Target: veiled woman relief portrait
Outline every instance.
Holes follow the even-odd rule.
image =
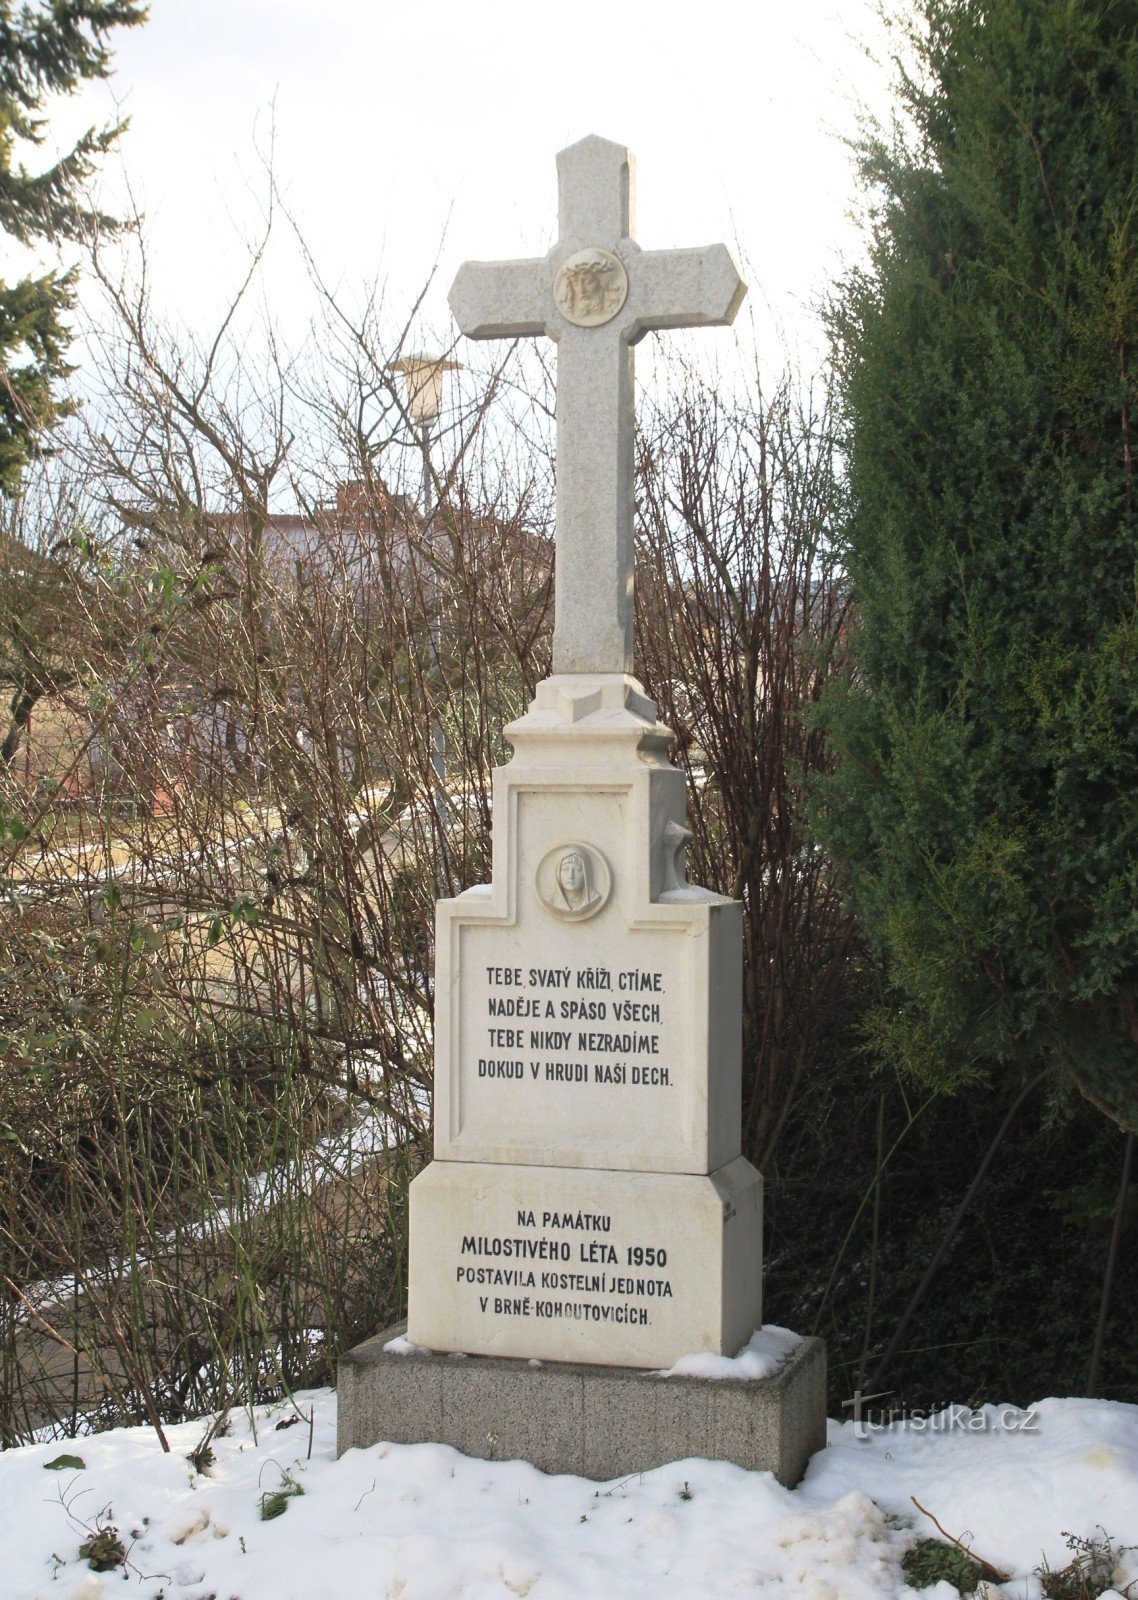
[[[590,845],[574,841],[557,845],[542,858],[536,872],[536,888],[539,899],[548,912],[562,921],[579,921],[588,919],[602,910],[611,895],[613,874],[604,856]]]

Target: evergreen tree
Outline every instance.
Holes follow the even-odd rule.
[[[84,81],[108,76],[110,57],[105,38],[114,27],[135,25],[145,17],[145,7],[134,0],[50,0],[46,5],[13,7],[12,0],[0,0],[0,233],[25,245],[76,239],[93,226],[113,230],[114,220],[86,209],[80,196],[98,161],[122,131],[124,124],[89,130],[67,154],[44,170],[30,172],[19,158],[20,146],[41,146],[45,137],[44,104],[49,95],[71,93]],[[52,384],[67,374],[64,316],[72,301],[74,274],[51,272],[10,284],[0,279],[0,493],[15,494],[24,465],[40,446],[41,437],[67,409],[56,396]]]
[[[917,0],[898,126],[862,146],[863,175],[872,193],[870,262],[844,280],[831,305],[851,490],[848,561],[855,603],[854,671],[824,705],[839,769],[819,799],[819,826],[887,972],[888,990],[870,1025],[877,1055],[945,1088],[1000,1067],[1022,1070],[1051,1063],[1124,1127],[1138,1124],[1138,508],[1134,505],[1138,391],[1138,0]]]

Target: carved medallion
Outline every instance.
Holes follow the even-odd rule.
[[[619,311],[627,298],[628,280],[624,265],[616,255],[599,247],[591,247],[573,253],[560,267],[553,284],[553,296],[557,308],[568,321],[579,327],[593,327],[609,322]]]
[[[568,842],[556,846],[543,857],[537,869],[535,882],[538,897],[547,911],[561,921],[583,921],[595,915],[604,908],[612,892],[612,872],[604,856],[590,845],[578,842]]]

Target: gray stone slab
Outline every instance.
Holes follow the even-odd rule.
[[[810,1456],[825,1445],[826,1351],[822,1339],[806,1338],[778,1373],[765,1380],[658,1377],[637,1369],[422,1352],[407,1354],[388,1353],[383,1346],[406,1330],[403,1323],[364,1342],[341,1358],[338,1371],[338,1453],[379,1443],[444,1443],[481,1459],[524,1459],[548,1473],[570,1473],[598,1480],[616,1479],[690,1457],[726,1460],[750,1470],[770,1470],[788,1487],[798,1482]]]
[[[464,1357],[444,1368],[442,1429],[440,1439],[469,1455],[486,1459],[526,1459],[539,1464],[573,1457],[581,1447],[580,1382],[575,1372],[552,1367],[544,1369],[540,1406],[536,1405],[532,1384],[533,1368],[523,1361]],[[515,1370],[522,1367],[532,1376],[528,1396],[524,1386],[518,1387]],[[416,1363],[419,1358],[412,1356],[399,1359]]]

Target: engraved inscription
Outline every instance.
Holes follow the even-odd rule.
[[[612,872],[603,855],[590,845],[573,841],[556,846],[545,855],[537,868],[535,884],[538,897],[547,911],[560,921],[584,921],[601,911],[612,893]]]
[[[513,1232],[462,1233],[454,1270],[456,1284],[476,1297],[479,1315],[652,1326],[653,1302],[674,1300],[677,1293],[667,1272],[670,1252],[662,1243],[631,1242],[614,1230],[612,1215],[579,1210],[538,1210],[520,1207]],[[513,1294],[481,1294],[481,1290],[513,1290]]]
[[[554,281],[553,296],[557,308],[568,321],[579,327],[595,327],[609,322],[623,306],[628,292],[628,278],[623,264],[616,255],[597,246],[573,252],[561,266]]]
[[[487,986],[485,1031],[474,1035],[481,1052],[475,1061],[478,1080],[507,1080],[524,1093],[533,1085],[582,1085],[581,1095],[588,1096],[589,1086],[667,1089],[674,1085],[675,1047],[665,1019],[668,991],[663,971],[655,969],[592,967],[521,967],[489,965],[484,968]]]

